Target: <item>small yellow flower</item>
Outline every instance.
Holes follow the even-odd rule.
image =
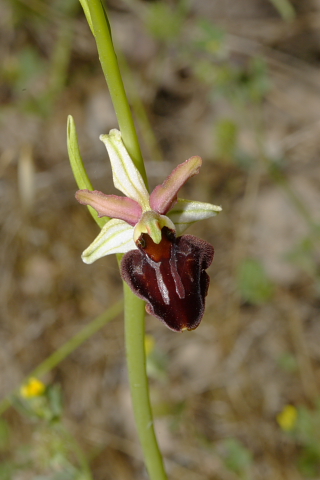
[[[26,384],[23,385],[20,389],[20,395],[25,398],[30,398],[42,395],[44,392],[46,387],[45,386],[41,381],[36,378],[32,377],[31,377]]]
[[[148,334],[146,335],[145,336],[145,352],[147,357],[151,354],[154,349],[155,345],[155,341],[153,336]]]
[[[278,423],[282,430],[287,431],[293,430],[296,424],[298,413],[296,408],[292,405],[287,405],[283,408],[282,412],[279,413],[276,418]]]

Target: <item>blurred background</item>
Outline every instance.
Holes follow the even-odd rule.
[[[320,128],[320,0],[157,0],[107,0],[107,6],[122,73],[134,115],[152,188],[162,181],[175,166],[195,154],[204,158],[201,173],[186,184],[180,196],[222,205],[223,211],[218,217],[199,223],[189,231],[215,245],[215,259],[209,270],[211,281],[204,320],[196,331],[179,334],[170,331],[156,319],[148,316],[146,345],[156,428],[171,480],[295,480],[320,478],[320,326],[319,322]],[[0,478],[4,480],[126,480],[147,479],[133,421],[126,371],[121,308],[113,308],[122,297],[122,288],[115,256],[107,257],[89,266],[82,263],[80,256],[99,231],[86,209],[74,200],[76,187],[68,161],[66,146],[66,115],[75,117],[82,155],[95,188],[115,194],[107,154],[99,136],[117,125],[93,39],[77,0],[0,0],[0,103],[0,221],[1,225],[0,338]],[[19,390],[33,370],[68,341],[68,354],[50,362],[45,375]],[[86,332],[78,344],[73,337],[107,309],[113,320],[94,334]]]

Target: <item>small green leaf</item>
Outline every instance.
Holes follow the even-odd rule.
[[[216,129],[215,133],[216,139],[217,151],[218,155],[227,159],[231,159],[234,155],[237,144],[238,136],[238,128],[235,122],[230,119],[225,118],[218,121],[216,125]]]
[[[172,41],[178,37],[181,31],[186,14],[183,2],[180,2],[173,8],[163,2],[155,2],[150,5],[147,11],[148,13],[146,17],[146,25],[151,34],[158,39],[167,41],[170,40]]]
[[[238,270],[238,286],[241,294],[244,300],[257,305],[261,304],[269,300],[273,293],[273,284],[268,278],[262,264],[257,260],[251,258],[247,258],[241,263]]]
[[[75,123],[73,117],[69,114],[67,125],[67,141],[68,153],[70,162],[74,177],[79,188],[79,189],[83,189],[94,190],[91,182],[87,174],[81,155],[79,147],[77,133]],[[90,213],[101,229],[106,223],[109,219],[107,218],[109,217],[99,218],[97,213],[92,207],[88,206]]]
[[[79,0],[84,12],[87,21],[93,35],[94,37],[94,32],[91,17],[90,10],[88,5],[87,0]]]
[[[270,0],[270,1],[278,11],[282,18],[287,21],[293,20],[296,16],[296,13],[294,8],[290,2],[289,0]]]
[[[8,447],[9,443],[9,436],[10,432],[8,424],[5,419],[0,418],[0,452],[4,450]]]
[[[298,370],[298,363],[297,359],[294,355],[289,352],[284,352],[278,359],[278,363],[283,370],[290,373],[293,372],[297,372]]]
[[[240,478],[244,478],[242,476],[241,474],[245,473],[247,469],[251,466],[252,462],[252,455],[251,451],[246,448],[240,441],[235,438],[231,438],[224,441],[224,446],[226,451],[225,456],[225,464],[227,468],[241,476]]]
[[[203,50],[207,52],[216,56],[221,57],[225,55],[225,38],[226,36],[225,31],[216,25],[210,20],[205,18],[201,18],[196,24],[199,30],[198,39],[196,37],[195,43],[198,49]]]
[[[51,415],[51,420],[57,421],[56,420],[61,418],[63,411],[62,393],[60,385],[56,384],[49,386],[47,393],[48,402]]]
[[[14,477],[15,469],[16,471],[15,466],[12,462],[6,460],[0,463],[0,476],[1,480],[12,480]]]

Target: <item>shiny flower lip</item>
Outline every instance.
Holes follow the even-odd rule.
[[[209,266],[213,258],[213,247],[205,241],[190,235],[181,235],[192,223],[215,215],[221,211],[221,207],[207,203],[181,199],[177,197],[178,192],[187,180],[198,173],[202,163],[201,157],[194,156],[177,166],[162,184],[157,186],[150,195],[139,172],[130,157],[122,141],[120,131],[113,129],[109,134],[100,136],[107,149],[111,162],[114,186],[126,196],[107,195],[99,191],[79,190],[75,195],[80,204],[89,205],[95,209],[100,217],[106,216],[111,217],[95,240],[82,254],[83,261],[89,264],[106,255],[116,253],[125,253],[121,266],[121,274],[135,294],[147,301],[147,312],[157,317],[175,331],[191,330],[199,326],[204,310],[204,301],[209,285],[209,278],[205,271]]]
[[[162,239],[159,245],[155,244],[147,234],[142,234],[138,244],[139,249],[126,253],[121,264],[121,275],[136,295],[147,301],[146,309],[148,313],[155,316],[165,323],[172,331],[194,330],[199,324],[204,313],[205,301],[209,285],[209,277],[205,271],[211,264],[214,253],[213,247],[203,240],[191,235],[183,235],[177,238],[172,230],[165,227],[162,230]]]

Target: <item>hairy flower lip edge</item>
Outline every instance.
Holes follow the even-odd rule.
[[[122,279],[126,282],[135,294],[146,302],[146,311],[160,320],[172,331],[179,332],[195,330],[200,324],[204,314],[205,308],[205,299],[207,295],[210,281],[209,276],[206,271],[211,264],[214,257],[214,247],[204,240],[193,235],[186,235],[176,238],[174,244],[178,246],[175,254],[182,253],[182,247],[188,245],[194,247],[200,256],[198,266],[198,286],[199,290],[197,296],[198,300],[197,309],[197,316],[182,324],[180,318],[173,322],[165,315],[159,313],[157,305],[157,300],[152,300],[143,294],[141,287],[133,277],[133,273],[135,269],[135,258],[139,263],[139,271],[140,275],[144,275],[143,270],[145,262],[149,263],[146,257],[141,257],[142,253],[142,248],[128,253],[123,257],[120,270]],[[150,281],[152,277],[148,277],[148,281],[150,285],[148,289],[149,295],[152,290]],[[192,271],[194,272],[195,264],[192,265]],[[143,260],[141,266],[139,257]],[[188,252],[193,255],[197,252]],[[171,264],[171,256],[169,261]],[[170,298],[172,299],[171,291]],[[192,294],[189,290],[189,294],[194,295]]]

